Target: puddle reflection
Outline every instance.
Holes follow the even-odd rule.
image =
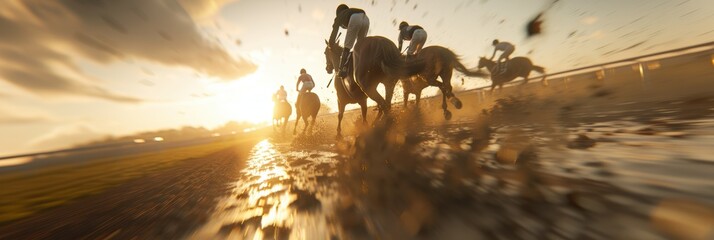
[[[322,207],[330,206],[329,202],[335,199],[325,192],[333,190],[316,184],[321,176],[326,176],[329,169],[324,167],[326,163],[334,162],[330,153],[321,153],[317,151],[293,151],[289,145],[275,144],[266,139],[254,147],[239,180],[235,184],[231,195],[220,201],[216,211],[216,216],[200,230],[195,233],[191,238],[196,239],[214,239],[218,238],[241,239],[327,239],[337,233],[328,226],[327,215],[322,211]]]

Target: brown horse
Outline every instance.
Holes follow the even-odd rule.
[[[287,125],[287,122],[289,118],[292,113],[292,108],[290,104],[288,102],[284,101],[278,102],[280,101],[275,101],[274,107],[273,118],[273,129],[280,128],[282,128],[283,133]]]
[[[367,97],[354,80],[353,75],[353,68],[351,64],[348,68],[348,77],[343,78],[338,76],[335,77],[334,89],[335,88],[338,100],[338,118],[337,135],[341,137],[341,123],[344,115],[346,104],[359,104],[361,109],[362,123],[367,124],[366,116],[367,112]],[[330,43],[326,40],[325,42],[327,46],[324,52],[326,60],[326,70],[328,74],[332,74],[334,71],[338,71],[337,67],[338,65],[343,48],[336,42]]]
[[[399,79],[415,75],[421,71],[426,64],[422,61],[418,60],[406,62],[402,57],[396,45],[389,39],[379,36],[372,36],[364,38],[356,43],[352,56],[353,57],[354,77],[356,83],[364,93],[378,104],[379,112],[377,118],[378,120],[385,114],[389,113],[390,107],[395,85]],[[385,90],[385,98],[378,93],[377,88],[379,83],[383,83]]]
[[[447,48],[439,46],[430,46],[422,49],[416,57],[416,61],[422,61],[426,63],[425,67],[417,74],[408,78],[402,79],[405,100],[403,105],[407,105],[409,92],[415,94],[417,99],[417,106],[420,100],[421,91],[428,86],[434,86],[439,87],[442,93],[442,107],[444,112],[444,116],[447,120],[451,119],[452,114],[447,108],[447,98],[453,104],[455,108],[460,109],[462,105],[461,101],[453,94],[452,90],[451,79],[453,70],[457,70],[467,76],[472,77],[485,77],[489,74],[476,70],[471,70],[465,67],[460,61],[458,57],[454,52]],[[436,81],[437,77],[441,77],[441,82]]]
[[[315,124],[316,118],[320,108],[320,100],[316,93],[309,92],[305,92],[301,97],[300,101],[295,103],[296,109],[296,119],[293,134],[296,134],[299,121],[302,118],[305,124],[305,128],[303,130],[303,134],[309,128],[311,133]],[[308,117],[311,117],[311,122],[312,123],[308,124]]]
[[[491,91],[493,91],[497,85],[501,90],[504,83],[511,81],[518,77],[523,77],[525,85],[529,80],[529,76],[532,70],[545,75],[544,67],[533,65],[530,59],[523,57],[516,57],[509,60],[504,63],[507,68],[505,72],[499,73],[494,73],[497,65],[495,61],[490,60],[484,57],[480,57],[478,68],[486,67],[491,73],[491,78],[492,82]],[[547,78],[543,75],[542,82]]]

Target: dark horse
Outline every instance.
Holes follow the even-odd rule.
[[[274,105],[273,120],[273,128],[276,129],[276,127],[281,127],[283,131],[284,131],[290,116],[292,113],[292,108],[290,104],[288,102],[284,101],[276,101]]]
[[[296,134],[298,124],[300,119],[302,118],[305,124],[305,128],[303,130],[303,134],[308,129],[308,125],[311,133],[315,124],[316,118],[320,108],[320,100],[316,93],[309,92],[305,92],[302,96],[300,101],[295,103],[296,107],[296,119],[293,134]],[[311,122],[312,123],[308,124],[308,117],[311,117]]]
[[[402,80],[404,93],[404,104],[406,108],[408,100],[408,95],[411,93],[416,95],[417,107],[420,100],[422,90],[428,86],[434,86],[439,87],[442,93],[442,106],[446,120],[451,119],[451,113],[447,108],[447,98],[459,110],[462,106],[461,101],[452,93],[451,77],[454,69],[470,77],[485,77],[489,75],[480,71],[467,69],[460,61],[458,57],[454,52],[447,48],[439,46],[430,46],[422,49],[416,57],[416,61],[422,61],[426,63],[424,67],[418,74]],[[437,77],[441,77],[441,82],[436,81]]]
[[[354,80],[353,75],[353,68],[350,64],[348,71],[348,77],[342,78],[336,75],[334,85],[338,100],[338,118],[337,135],[341,137],[341,124],[344,114],[345,108],[347,104],[359,104],[361,108],[362,121],[365,125],[367,122],[366,118],[367,110],[367,95],[362,91]],[[328,74],[332,74],[334,71],[338,71],[336,63],[339,63],[340,57],[343,49],[337,42],[331,43],[325,41],[327,46],[324,52],[326,60],[326,70]]]
[[[390,107],[395,85],[399,79],[414,75],[420,72],[424,68],[425,62],[418,60],[405,62],[400,53],[396,45],[389,39],[379,36],[371,36],[364,38],[356,43],[352,54],[353,58],[354,76],[355,81],[360,88],[368,97],[377,102],[379,110],[377,119],[380,119],[384,114],[389,113]],[[383,84],[385,89],[386,99],[378,93],[377,88],[379,82]]]
[[[502,89],[503,84],[507,82],[511,81],[518,77],[524,77],[524,85],[528,82],[531,71],[535,71],[544,74],[545,72],[544,68],[540,66],[533,65],[530,59],[523,57],[516,57],[509,60],[505,63],[507,67],[506,71],[502,73],[494,73],[495,69],[497,65],[495,61],[490,60],[484,57],[480,57],[478,68],[486,67],[491,73],[491,78],[492,82],[491,91],[493,91],[497,85],[499,86],[499,90]],[[541,81],[545,80],[547,76],[544,75]]]

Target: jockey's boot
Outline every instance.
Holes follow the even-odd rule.
[[[340,59],[339,74],[340,77],[345,77],[347,74],[347,63],[351,56],[351,54],[350,49],[344,48],[343,51],[342,55]]]

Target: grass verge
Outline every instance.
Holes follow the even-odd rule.
[[[0,182],[3,186],[0,190],[0,224],[19,219],[49,208],[59,206],[78,198],[98,193],[106,189],[137,178],[166,169],[186,159],[205,157],[206,156],[230,147],[254,137],[250,136],[245,138],[209,143],[199,145],[162,150],[162,151],[112,158],[100,159],[83,163],[70,164],[45,169],[0,175]]]

